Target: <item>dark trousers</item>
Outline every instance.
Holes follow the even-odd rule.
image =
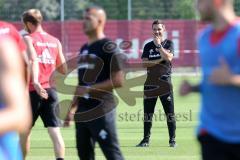
[[[120,150],[118,141],[117,137],[115,121],[116,115],[115,110],[114,110],[102,117],[88,122],[76,122],[76,136],[78,155],[81,160],[95,160],[95,155],[94,150],[95,146],[95,142],[99,142],[98,143],[105,156],[107,160],[122,160],[124,159]]]
[[[153,115],[157,100],[158,96],[159,97],[165,113],[166,117],[169,135],[169,142],[174,141],[175,141],[175,136],[176,124],[174,110],[174,101],[172,87],[168,87],[170,88],[165,90],[167,91],[168,89],[169,91],[164,93],[157,96],[152,96],[150,97],[145,94],[144,101],[144,138],[145,140],[149,140],[151,132],[152,122]],[[148,90],[148,91],[154,87],[148,86],[144,86],[144,92]],[[162,86],[160,85],[159,85],[160,87]]]
[[[240,143],[236,144],[232,144],[224,142],[223,142],[220,140],[211,135],[207,134],[206,134],[198,137],[201,147],[202,159],[205,160],[240,160]]]

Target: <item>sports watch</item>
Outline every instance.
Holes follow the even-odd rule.
[[[155,47],[159,49],[163,47],[161,46],[163,45],[159,44]]]

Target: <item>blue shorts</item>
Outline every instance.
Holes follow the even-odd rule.
[[[8,132],[8,133],[1,135],[0,136],[0,160],[22,160],[22,154],[19,142],[19,137],[17,133],[15,132]]]

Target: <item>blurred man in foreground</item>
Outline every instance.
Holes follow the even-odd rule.
[[[26,131],[29,127],[31,122],[31,118],[29,102],[29,95],[27,89],[27,83],[24,74],[25,73],[24,66],[24,62],[20,54],[20,48],[17,42],[12,36],[6,35],[1,34],[3,30],[2,31],[0,27],[0,86],[0,160],[22,160],[22,155],[19,142],[18,134]]]
[[[198,0],[197,5],[202,21],[210,22],[211,24],[204,29],[198,39],[198,45],[200,52],[200,57],[202,69],[202,80],[200,84],[195,86],[186,81],[182,85],[180,89],[180,95],[186,95],[191,92],[200,92],[202,97],[200,117],[200,122],[198,130],[198,136],[201,146],[203,160],[240,160],[240,124],[239,126],[240,118],[240,99],[239,101],[240,93],[240,24],[234,12],[233,0]]]

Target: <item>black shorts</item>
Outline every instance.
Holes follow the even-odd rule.
[[[31,91],[30,94],[30,98],[32,109],[32,113],[33,121],[32,125],[33,127],[35,123],[39,116],[40,116],[44,124],[44,127],[59,127],[61,123],[60,124],[60,120],[58,116],[59,114],[59,106],[57,94],[55,89],[48,88],[46,90],[48,94],[48,99],[44,99],[39,96],[36,91]]]

